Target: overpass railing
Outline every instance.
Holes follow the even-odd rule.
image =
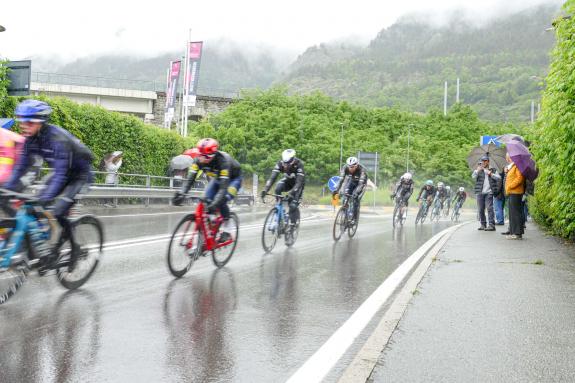
[[[112,78],[92,76],[75,75],[59,73],[37,72],[32,72],[31,77],[32,82],[52,84],[84,86],[103,88],[124,89],[140,90],[145,91],[163,92],[167,89],[164,81],[137,80]],[[239,98],[240,92],[239,90],[208,88],[199,87],[197,95],[201,96],[227,98]]]

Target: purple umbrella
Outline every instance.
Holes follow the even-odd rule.
[[[507,151],[511,159],[517,167],[524,177],[532,181],[536,179],[538,175],[538,171],[535,164],[531,154],[526,146],[517,141],[509,141],[506,146]]]

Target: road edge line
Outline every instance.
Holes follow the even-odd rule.
[[[405,313],[408,305],[413,297],[414,293],[428,271],[434,260],[434,259],[454,233],[467,223],[463,223],[456,226],[454,230],[448,232],[436,242],[434,246],[430,249],[398,293],[373,332],[340,377],[337,383],[346,383],[367,382],[371,376],[382,353],[387,346],[400,321]]]
[[[436,234],[421,246],[390,274],[338,329],[330,336],[328,340],[291,375],[287,382],[294,383],[304,382],[308,383],[315,382],[321,382],[329,373],[381,308],[389,299],[413,269],[435,245],[439,241],[448,233],[455,230],[460,226],[452,226]]]

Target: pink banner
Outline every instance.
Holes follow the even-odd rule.
[[[189,45],[188,58],[189,56],[189,62],[187,70],[187,81],[185,89],[185,95],[196,95],[197,91],[199,70],[200,64],[203,45],[203,42],[190,42]]]

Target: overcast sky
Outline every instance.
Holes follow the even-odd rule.
[[[455,8],[464,8],[474,17],[482,19],[543,3],[557,3],[557,0],[339,0],[203,0],[142,1],[101,0],[94,2],[70,0],[3,1],[0,22],[7,30],[0,34],[0,55],[14,60],[41,55],[57,56],[65,60],[104,53],[130,53],[152,55],[182,48],[191,27],[193,40],[203,40],[208,44],[221,38],[229,39],[252,46],[263,45],[299,53],[309,46],[353,36],[365,43],[405,13],[432,11],[439,19]]]

